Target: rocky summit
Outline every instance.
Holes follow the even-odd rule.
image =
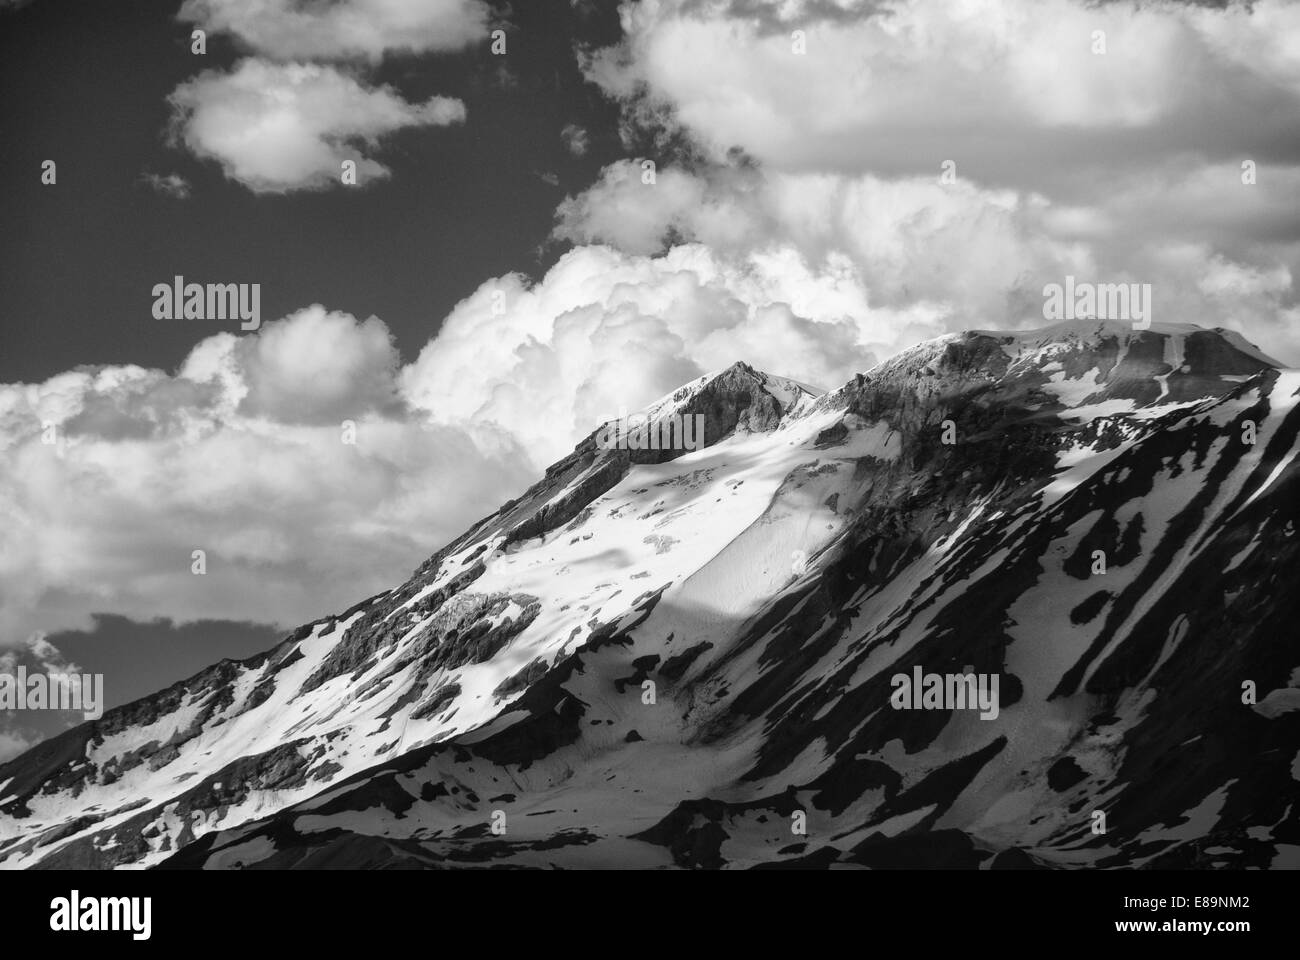
[[[1283,369],[1234,333],[1185,325],[1077,321],[1031,332],[970,331],[925,342],[827,393],[739,364],[687,384],[642,412],[642,426],[700,417],[696,449],[613,442],[602,424],[532,487],[428,558],[405,583],[299,628],[264,655],[221,662],[157,694],[106,713],[0,766],[0,864],[8,868],[581,867],[1203,867],[1300,867],[1300,664],[1295,635],[1300,591],[1299,373]]]

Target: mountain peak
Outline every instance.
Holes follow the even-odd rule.
[[[1121,414],[1145,415],[1162,412],[1171,404],[1183,404],[1226,395],[1244,381],[1280,365],[1236,333],[1222,328],[1206,329],[1190,323],[1152,323],[1148,329],[1134,329],[1132,324],[1087,318],[1026,330],[976,330],[947,334],[918,345],[878,365],[866,374],[867,380],[911,384],[919,393],[939,395],[972,388],[993,389],[1030,407],[1070,410],[1073,418]]]
[[[620,419],[603,422],[589,438],[601,446],[637,450],[622,443],[620,439],[636,428],[661,428],[669,418],[699,417],[703,440],[698,446],[710,446],[738,429],[744,432],[766,432],[774,429],[785,417],[805,407],[822,393],[815,388],[790,379],[766,373],[743,361],[737,361],[729,366],[701,376],[675,389],[637,412],[620,414]],[[633,457],[633,462],[669,459],[670,448],[655,448],[666,456],[646,457],[642,448],[642,455]]]
[[[1281,368],[1282,364],[1267,355],[1237,332],[1223,327],[1206,328],[1190,322],[1153,321],[1141,328],[1135,327],[1131,322],[1105,319],[1078,319],[1064,321],[1039,328],[1003,331],[983,330],[969,331],[967,335],[989,336],[1005,340],[1009,338],[1028,347],[1043,347],[1051,344],[1098,343],[1113,339],[1123,344],[1142,339],[1158,339],[1178,345],[1194,339],[1204,343],[1221,343],[1228,353],[1242,354],[1264,367]]]

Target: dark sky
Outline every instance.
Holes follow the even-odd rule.
[[[220,321],[160,321],[152,318],[152,286],[180,274],[195,282],[260,282],[264,322],[314,302],[364,318],[374,313],[387,322],[405,359],[413,358],[454,304],[490,277],[514,270],[538,277],[566,248],[547,241],[558,201],[592,183],[603,165],[621,157],[615,108],[580,76],[574,44],[608,44],[619,36],[614,3],[573,8],[568,0],[536,0],[494,8],[508,31],[507,56],[492,56],[487,45],[454,55],[390,56],[371,76],[415,102],[436,94],[461,98],[469,111],[465,124],[398,131],[376,154],[392,171],[391,178],[360,189],[259,196],[224,176],[217,162],[202,162],[167,144],[168,93],[203,69],[229,67],[240,53],[226,38],[210,36],[206,57],[190,54],[190,25],[174,19],[180,0],[134,0],[118,3],[42,0],[0,16],[0,168],[5,229],[0,232],[0,382],[38,381],[81,364],[128,363],[174,371],[196,341],[232,326]],[[181,174],[193,185],[189,199],[167,198],[143,182],[143,174]],[[567,150],[559,131],[572,122],[591,132],[589,152],[577,159]],[[41,163],[56,160],[58,184],[41,185]],[[558,175],[558,186],[543,181],[542,174]]]

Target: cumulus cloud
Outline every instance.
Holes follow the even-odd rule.
[[[385,324],[374,316],[358,325],[349,315],[329,312],[317,304],[270,326],[261,336],[236,341],[233,360],[249,389],[240,406],[241,412],[287,423],[336,423],[343,418],[393,409],[397,401],[393,378],[400,360]],[[192,369],[212,360],[196,358]]]
[[[1276,0],[1217,9],[1171,2],[1094,4],[1083,0],[1051,0],[1028,6],[1016,0],[977,0],[957,6],[916,0],[831,3],[654,1],[628,3],[623,9],[624,41],[585,57],[587,75],[634,113],[647,110],[657,123],[663,108],[717,159],[738,144],[765,163],[782,169],[927,175],[947,159],[981,182],[1046,188],[1092,169],[1134,169],[1170,152],[1195,151],[1215,162],[1247,156],[1273,160],[1284,146],[1277,134],[1300,127],[1300,74],[1290,38],[1300,32],[1300,7]],[[795,30],[803,31],[806,53],[796,53]]]
[[[701,244],[678,245],[662,256],[635,256],[604,246],[583,246],[569,252],[535,285],[516,274],[489,281],[454,309],[437,336],[401,374],[404,396],[438,423],[493,423],[513,433],[538,468],[567,453],[575,440],[623,406],[634,409],[700,375],[740,360],[817,385],[836,386],[874,364],[880,340],[893,345],[901,335],[919,340],[943,331],[938,318],[928,305],[913,305],[904,311],[871,308],[860,276],[846,259],[832,257],[814,268],[789,251],[756,252],[741,258],[727,257]]]
[[[383,136],[405,128],[454,124],[465,120],[464,104],[457,99],[434,96],[422,105],[408,102],[389,86],[370,87],[337,67],[315,64],[277,64],[246,58],[230,72],[206,71],[180,85],[169,97],[172,110],[172,138],[200,158],[218,160],[227,176],[260,193],[283,193],[295,190],[318,190],[342,183],[343,161],[355,161],[358,185],[389,176],[390,170],[372,155]]]
[[[150,172],[146,172],[142,178],[149,187],[159,193],[175,199],[187,199],[192,191],[189,182],[183,177],[175,173],[163,175]]]
[[[570,123],[564,126],[561,131],[561,138],[565,145],[572,155],[579,157],[584,156],[589,148],[590,137],[586,129],[576,124]]]
[[[955,7],[918,0],[807,2],[799,0],[644,0],[623,6],[621,43],[582,55],[587,76],[623,105],[626,142],[661,148],[684,137],[705,160],[674,166],[666,152],[654,185],[644,184],[632,162],[612,165],[592,187],[560,205],[555,235],[578,243],[609,243],[632,255],[649,255],[681,242],[699,242],[738,263],[758,251],[778,251],[814,266],[835,255],[850,262],[875,307],[932,306],[950,329],[1041,324],[1041,288],[1069,272],[1105,281],[1152,283],[1157,315],[1235,328],[1291,363],[1300,360],[1300,136],[1300,70],[1292,38],[1300,34],[1300,7],[1271,0],[1223,7],[1169,2],[1096,4],[1075,0],[1050,0],[1030,8],[1012,0],[978,0]]]
[[[78,368],[38,384],[0,385],[0,525],[6,532],[0,540],[0,647],[22,641],[36,631],[86,627],[93,612],[109,612],[144,620],[166,615],[179,621],[229,617],[288,626],[346,606],[401,579],[426,555],[529,483],[534,475],[513,438],[486,425],[459,426],[432,421],[401,402],[387,329],[376,319],[363,322],[313,306],[242,338],[223,333],[199,342],[177,374],[137,367]],[[206,551],[206,574],[192,573],[194,550]]]
[[[410,53],[457,50],[485,37],[489,10],[480,0],[332,0],[328,2],[303,3],[297,0],[185,0],[177,16],[210,32],[228,34],[256,53],[276,59],[367,59],[375,62],[389,52]]]
[[[962,178],[948,184],[937,177],[891,178],[765,171],[743,164],[715,164],[694,171],[671,167],[657,171],[653,184],[644,182],[638,162],[630,160],[610,165],[592,188],[564,201],[557,211],[556,236],[578,243],[605,243],[634,255],[653,255],[680,241],[704,244],[721,260],[738,266],[764,254],[818,270],[839,262],[849,265],[862,302],[903,313],[920,306],[946,330],[1043,326],[1042,287],[1070,274],[1117,282],[1151,282],[1157,315],[1213,326],[1230,326],[1283,359],[1300,360],[1300,315],[1294,300],[1296,204],[1283,199],[1300,195],[1300,169],[1266,170],[1269,187],[1244,187],[1237,166],[1166,171],[1117,182],[1091,204],[1071,206],[1034,192],[984,187]],[[918,340],[914,325],[887,331],[867,321],[874,332],[871,347],[884,357]]]
[[[1127,179],[1086,206],[1068,206],[1031,191],[990,189],[962,179],[948,184],[935,177],[883,178],[879,176],[766,172],[743,164],[657,170],[654,183],[643,182],[637,160],[609,166],[589,190],[564,200],[556,213],[556,236],[578,243],[605,243],[635,255],[652,255],[680,241],[703,243],[721,259],[737,265],[762,254],[780,256],[815,269],[844,260],[862,288],[861,302],[898,311],[924,305],[946,330],[1043,326],[1043,286],[1070,274],[1115,282],[1149,282],[1159,315],[1214,327],[1232,327],[1283,359],[1300,360],[1300,315],[1295,306],[1294,268],[1297,247],[1289,239],[1297,218],[1294,196],[1300,196],[1300,170],[1283,168],[1262,173],[1271,186],[1244,187],[1237,167],[1198,168]],[[877,334],[871,348],[886,356],[911,345],[918,329],[906,327]],[[1239,280],[1209,285],[1208,278],[1228,275]]]

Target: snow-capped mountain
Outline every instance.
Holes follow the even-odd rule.
[[[0,767],[0,863],[7,867],[660,866],[1300,866],[1300,655],[1297,651],[1300,380],[1229,331],[1084,321],[1031,332],[968,332],[923,343],[826,394],[739,364],[686,385],[631,422],[600,426],[534,486],[426,560],[405,584],[296,630],[269,653],[227,662],[53,739]],[[931,674],[997,678],[996,710],[934,702],[904,682]],[[641,433],[681,438],[684,423],[701,425],[693,443],[645,443]]]

